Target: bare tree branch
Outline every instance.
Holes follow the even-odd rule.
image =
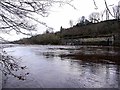
[[[11,0],[1,0],[0,3],[0,29],[4,30],[3,29],[7,32],[7,30],[10,32],[8,29],[15,30],[16,32],[20,32],[20,33],[24,34],[26,33],[21,32],[21,28],[22,29],[30,31],[35,30],[35,29],[34,25],[29,24],[27,20],[28,19],[34,20],[35,21],[43,25],[48,28],[51,28],[47,26],[46,23],[45,23],[41,21],[36,20],[34,16],[30,16],[36,14],[37,14],[43,17],[47,17],[49,14],[49,12],[48,12],[51,6],[52,8],[53,4],[59,3],[60,5],[67,4],[75,8],[74,6],[69,3],[73,0],[36,0],[38,1],[32,0],[27,1],[25,0],[19,0],[15,1]],[[27,35],[29,35],[28,32]]]
[[[8,33],[9,34],[12,30],[16,31],[16,33],[21,33],[25,35],[31,35],[31,31],[35,31],[36,29],[34,24],[30,23],[30,21],[34,21],[44,26],[48,29],[52,29],[51,27],[47,26],[48,25],[44,22],[37,20],[34,15],[36,14],[43,17],[47,17],[49,14],[50,7],[54,6],[52,5],[58,3],[60,5],[68,4],[70,6],[74,8],[75,8],[74,6],[69,3],[73,0],[0,0],[0,32]],[[26,75],[30,74],[28,73],[23,74],[25,75],[18,75],[13,71],[18,71],[19,69],[23,69],[26,67],[20,67],[18,63],[16,63],[16,61],[17,59],[13,57],[8,55],[5,51],[1,50],[3,49],[3,47],[0,47],[0,54],[0,65],[2,65],[2,67],[0,67],[0,69],[5,75],[9,75],[9,74],[15,77],[16,77],[21,80],[24,80]],[[1,36],[0,39],[4,40]],[[29,33],[26,33],[27,32]]]
[[[110,15],[115,18],[114,15],[113,15],[108,7],[106,0],[104,0],[106,8]]]
[[[96,0],[93,0],[94,6],[95,4],[95,9],[98,9],[97,5],[95,1]]]
[[[7,54],[4,50],[1,54],[0,52],[0,58],[1,56],[0,61],[0,65],[2,65],[2,67],[0,69],[6,77],[6,75],[11,75],[19,79],[20,80],[25,80],[25,76],[29,74],[30,73],[24,73],[23,75],[21,74],[19,75],[14,73],[15,70],[16,72],[21,69],[22,70],[23,69],[24,70],[26,66],[24,67],[20,67],[18,63],[16,62],[16,58],[13,57],[8,55]]]

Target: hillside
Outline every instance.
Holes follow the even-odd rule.
[[[97,40],[97,44],[104,44],[104,43],[109,41],[113,43],[113,40],[111,39],[114,39],[114,45],[120,45],[120,21],[115,19],[113,20],[104,21],[97,23],[89,23],[82,25],[78,23],[78,24],[72,27],[65,29],[66,28],[61,28],[59,32],[53,33],[39,34],[41,35],[34,36],[30,38],[20,39],[22,40],[16,41],[13,43],[33,44],[71,44],[73,45],[78,44],[76,45],[83,44],[95,44]],[[91,43],[92,42],[94,43]],[[103,43],[100,43],[101,42]]]
[[[86,37],[96,37],[101,35],[105,35],[117,33],[120,33],[120,29],[119,31],[120,27],[120,22],[116,20],[108,20],[110,21],[105,21],[97,23],[90,24],[82,26],[77,26],[77,25],[67,29],[63,29],[62,28],[61,33],[63,37],[67,37],[70,36],[71,38],[71,36],[75,37],[73,36]]]

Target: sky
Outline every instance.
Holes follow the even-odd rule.
[[[34,16],[39,20],[46,22],[47,25],[55,29],[53,30],[54,32],[59,31],[61,26],[64,28],[69,28],[70,26],[69,21],[72,20],[74,25],[77,23],[80,17],[85,16],[88,20],[89,15],[93,12],[101,12],[106,9],[105,8],[104,0],[95,0],[96,2],[96,4],[98,7],[97,11],[95,8],[95,4],[94,6],[93,0],[74,0],[70,3],[77,9],[75,9],[69,5],[63,5],[61,8],[59,5],[55,5],[52,7],[51,8],[49,12],[50,13],[48,17],[43,18],[40,16]],[[16,32],[12,31],[9,35],[7,34],[1,34],[0,32],[0,36],[1,36],[7,40],[13,41],[15,40],[19,40],[19,39],[24,37],[28,37],[30,36],[25,36],[21,34],[17,35]],[[45,32],[46,28],[44,26],[38,25],[37,27],[37,31],[32,34],[41,34]],[[111,4],[117,5],[119,0],[106,0],[108,5],[113,5]],[[109,7],[110,9],[113,7]]]

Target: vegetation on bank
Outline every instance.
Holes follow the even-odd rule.
[[[86,25],[82,25],[82,26],[78,24],[70,28],[66,29],[61,29],[61,31],[60,31],[63,38],[68,37],[75,37],[73,38],[77,37],[75,38],[79,37],[83,38],[81,37],[94,37],[109,35],[113,34],[120,33],[120,21],[115,19],[114,20],[110,20],[104,21],[97,23],[89,23]]]
[[[31,38],[26,38],[16,41],[12,42],[14,43],[23,44],[37,44],[48,45],[46,44],[56,45],[60,44],[60,36],[54,33],[45,33],[47,34],[42,34],[30,37]]]
[[[88,21],[80,23],[78,23],[74,26],[66,29],[61,27],[60,30],[60,31],[53,33],[49,33],[49,32],[42,34],[30,37],[31,38],[26,38],[16,41],[14,41],[14,43],[25,44],[38,44],[47,45],[45,44],[57,45],[62,44],[62,40],[63,41],[66,39],[73,38],[77,39],[78,38],[91,38],[100,37],[104,36],[117,35],[119,36],[120,34],[120,21],[116,19],[112,20],[103,21],[98,23],[92,23]],[[118,41],[119,39],[119,37],[117,37]]]

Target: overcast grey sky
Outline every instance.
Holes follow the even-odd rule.
[[[45,18],[40,18],[42,17],[37,16],[37,20],[38,19],[47,23],[47,25],[54,28],[54,31],[59,31],[61,26],[64,28],[68,28],[70,27],[69,22],[69,20],[72,20],[74,24],[76,24],[78,20],[81,16],[85,16],[87,19],[89,15],[93,12],[100,12],[104,10],[105,8],[104,0],[95,0],[98,7],[98,9],[96,10],[94,5],[93,0],[74,0],[71,4],[75,6],[77,8],[75,9],[68,5],[63,5],[65,6],[60,7],[56,5],[55,6],[51,8],[50,14],[49,16]],[[20,34],[18,35],[17,36],[15,32],[11,32],[11,34],[9,35],[6,34],[2,35],[5,39],[10,40],[17,40],[23,37],[27,37],[28,36],[24,36]],[[39,25],[38,27],[38,31],[34,33],[36,33],[37,34],[45,32],[46,29],[43,26]],[[109,5],[113,5],[111,4],[117,5],[119,0],[106,0],[108,4]]]

